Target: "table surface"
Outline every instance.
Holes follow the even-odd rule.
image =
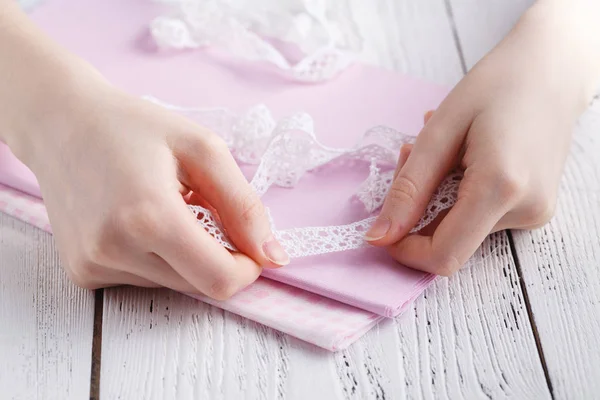
[[[501,232],[491,235],[476,253],[477,260],[451,278],[437,280],[402,317],[381,324],[344,352],[328,353],[253,322],[170,291],[129,288],[114,288],[92,292],[73,287],[62,271],[52,237],[10,217],[0,214],[0,397],[22,399],[118,399],[242,399],[289,399],[482,398],[542,398],[573,399],[597,398],[600,388],[600,179],[600,105],[594,102],[579,122],[562,183],[557,212],[551,223],[539,230]],[[330,2],[352,17],[366,39],[365,61],[445,84],[455,84],[510,28],[532,1],[514,0],[342,0]]]

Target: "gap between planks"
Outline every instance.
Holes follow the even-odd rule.
[[[95,292],[95,298],[93,328],[91,367],[90,391],[89,400],[100,400],[100,383],[101,361],[102,337],[102,330],[104,298],[104,289],[97,289]]]

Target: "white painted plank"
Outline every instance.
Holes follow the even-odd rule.
[[[251,322],[172,292],[124,288],[109,289],[105,293],[103,332],[101,395],[105,398],[212,398],[276,399],[335,398],[371,399],[384,398],[478,398],[483,397],[548,398],[549,394],[505,234],[499,233],[488,239],[480,251],[480,261],[452,278],[438,280],[405,316],[379,326],[346,351],[331,354]],[[368,49],[364,56],[366,60],[443,83],[454,84],[463,73],[443,0],[430,0],[417,2],[385,0],[366,2],[358,0],[348,0],[351,7],[348,14],[353,16],[367,37]]]
[[[130,288],[126,289],[113,289],[106,292],[103,335],[101,384],[100,391],[102,398],[160,398],[181,399],[204,398],[216,399],[223,398],[276,398],[285,391],[284,385],[288,372],[289,363],[287,353],[289,337],[232,314],[171,291]]]
[[[94,297],[92,292],[79,289],[70,283],[60,266],[57,253],[50,235],[26,224],[0,213],[0,397],[8,399],[80,399],[89,398],[91,357],[93,327]]]
[[[383,0],[376,1],[349,0],[339,3],[338,8],[345,8],[364,38],[364,49],[360,61],[381,66],[415,76],[424,78],[443,85],[454,85],[463,77],[459,57],[451,35],[451,24],[441,0],[413,1],[399,1]]]
[[[469,69],[500,41],[511,29],[525,10],[533,4],[534,0],[447,0],[455,22],[455,26],[467,69]]]
[[[515,243],[532,309],[542,345],[555,397],[559,399],[577,399],[597,398],[600,391],[600,186],[600,110],[591,110],[582,117],[577,130],[571,156],[568,160],[559,198],[556,215],[552,222],[541,230],[515,232]]]

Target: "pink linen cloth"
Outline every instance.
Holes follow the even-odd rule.
[[[152,95],[167,102],[189,106],[224,106],[240,112],[257,103],[264,103],[279,117],[301,110],[308,112],[315,120],[318,137],[326,144],[341,147],[351,146],[367,129],[375,125],[387,125],[408,133],[416,134],[421,126],[424,112],[437,106],[446,93],[445,89],[380,69],[363,66],[353,67],[331,82],[315,85],[300,84],[284,80],[267,66],[233,60],[214,49],[181,53],[159,53],[153,47],[147,32],[147,24],[157,13],[157,8],[142,0],[106,0],[102,2],[91,0],[54,0],[36,10],[34,18],[47,33],[69,49],[88,60],[115,84],[136,95]],[[396,316],[430,283],[434,276],[398,265],[380,249],[362,249],[348,252],[297,259],[285,268],[264,273],[267,277],[370,312],[366,315]],[[328,167],[305,177],[293,190],[277,188],[270,190],[264,198],[279,229],[297,226],[331,225],[353,221],[365,216],[361,207],[349,200],[368,169]],[[9,157],[0,144],[0,182],[20,189],[35,196],[39,194],[33,175]],[[299,337],[308,335],[291,332],[289,327],[280,329]],[[262,314],[246,313],[253,319],[260,320]]]

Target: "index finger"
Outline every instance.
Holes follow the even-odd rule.
[[[421,217],[437,187],[458,162],[459,153],[472,120],[473,109],[460,106],[456,108],[453,98],[457,96],[453,91],[434,113],[427,116],[428,121],[417,138],[408,158],[402,167],[398,169],[391,186],[387,194],[379,216],[366,234],[365,239],[375,246],[388,246],[404,238],[417,223]]]
[[[180,142],[180,146],[176,147],[176,154],[182,162],[182,166],[186,173],[185,179],[190,187],[208,201],[217,210],[230,237],[241,252],[248,255],[261,265],[275,267],[289,264],[289,258],[285,251],[273,235],[267,213],[258,195],[248,182],[223,141],[210,132],[205,132],[204,136],[196,134],[187,139]]]
[[[165,221],[152,243],[152,251],[161,257],[178,273],[200,291],[210,297],[220,300],[224,300],[251,283],[258,278],[262,270],[260,266],[250,258],[240,253],[231,253],[220,244],[204,229],[199,224],[181,198],[173,200],[170,209],[172,213]]]
[[[506,207],[490,191],[478,190],[462,196],[450,210],[436,229],[432,236],[423,236],[418,234],[410,235],[395,244],[388,246],[388,252],[401,263],[409,267],[445,276],[449,276],[461,268],[474,253],[506,211]]]

